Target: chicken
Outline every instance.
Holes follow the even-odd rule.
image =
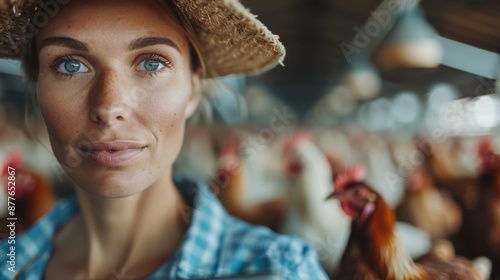
[[[366,131],[359,131],[351,136],[356,148],[359,150],[360,161],[364,163],[368,168],[368,172],[366,181],[374,186],[377,190],[391,206],[395,207],[400,203],[404,195],[404,181],[400,179],[402,175],[392,157],[387,141],[382,136]]]
[[[284,155],[286,162],[286,168],[291,184],[290,188],[291,196],[289,210],[282,228],[282,232],[300,236],[316,247],[322,264],[327,272],[331,275],[337,269],[341,259],[342,253],[348,241],[349,225],[349,220],[342,212],[339,202],[333,201],[328,204],[323,203],[324,197],[331,191],[334,176],[343,170],[344,163],[336,158],[337,153],[326,154],[316,146],[313,137],[308,132],[300,131],[292,135],[284,146]],[[430,249],[431,243],[430,238],[426,232],[405,223],[398,223],[396,227],[398,235],[405,241],[404,245],[410,252],[412,257],[419,257]],[[323,145],[323,150],[332,151],[333,148]]]
[[[415,141],[417,146],[424,158],[423,165],[426,170],[431,176],[437,187],[448,191],[459,204],[461,208],[469,208],[477,203],[477,175],[470,166],[470,158],[474,158],[473,154],[465,153],[463,145],[463,139],[456,138],[440,143],[431,143],[423,139],[418,139]]]
[[[460,208],[447,191],[437,189],[432,179],[422,166],[418,166],[412,172],[407,179],[406,192],[402,202],[396,210],[398,220],[407,222],[428,232],[433,240],[446,238],[457,232],[460,228],[462,220],[462,213]]]
[[[319,145],[325,153],[330,166],[333,177],[345,170],[347,166],[351,165],[356,162],[355,158],[357,151],[352,148],[349,143],[345,134],[337,130],[317,133],[315,135],[320,138],[317,141]],[[396,225],[396,233],[409,253],[412,258],[419,258],[430,250],[432,244],[429,232],[402,221],[398,221]],[[391,180],[392,184],[396,183],[395,180]]]
[[[283,154],[285,161],[285,170],[290,180],[290,203],[286,217],[280,231],[284,233],[296,235],[304,239],[316,248],[321,263],[329,275],[333,274],[340,260],[342,252],[347,242],[349,221],[341,212],[339,203],[334,201],[324,203],[324,197],[330,192],[332,184],[332,173],[326,156],[314,143],[310,134],[304,131],[296,131],[288,137],[283,146]]]
[[[285,214],[288,201],[284,193],[279,191],[280,186],[273,185],[273,180],[256,182],[251,173],[256,171],[251,168],[256,166],[260,177],[266,177],[265,165],[261,165],[258,161],[258,156],[254,157],[252,161],[249,160],[241,154],[238,149],[242,143],[242,136],[234,132],[226,132],[226,134],[220,148],[218,168],[217,167],[216,175],[210,182],[211,187],[221,202],[230,214],[252,224],[259,225],[263,225],[275,230],[280,223]],[[274,189],[278,189],[265,197],[255,198],[262,189]],[[263,150],[259,155],[267,155]]]
[[[481,258],[473,262],[460,257],[449,257],[445,259],[437,258],[423,258],[415,263],[403,248],[394,230],[396,220],[394,211],[385,201],[381,195],[363,181],[366,175],[366,169],[361,165],[356,165],[335,179],[335,191],[329,195],[327,199],[337,198],[340,202],[342,209],[352,220],[349,241],[342,258],[340,269],[335,279],[363,280],[380,279],[388,280],[435,279],[452,279],[456,280],[465,279],[471,280],[488,279],[489,275],[487,258]]]
[[[409,253],[412,258],[418,258],[424,255],[431,249],[432,243],[431,237],[429,232],[421,228],[406,222],[407,221],[398,221],[396,224],[396,233],[402,242],[403,246]],[[339,161],[336,157],[331,154],[326,154],[327,159],[330,165],[331,170],[334,178],[335,177],[342,173],[346,168],[347,164],[343,161]]]
[[[472,257],[480,255],[484,255],[490,258],[493,264],[492,279],[496,280],[500,278],[500,156],[494,153],[490,140],[484,140],[479,147],[479,154],[481,166],[480,175],[478,179],[478,196],[476,204],[464,210],[463,226],[461,232],[466,249],[468,254]]]
[[[18,233],[23,232],[36,222],[41,217],[49,211],[55,203],[56,199],[53,193],[52,188],[46,178],[39,173],[23,165],[23,154],[19,151],[14,151],[9,154],[3,166],[1,175],[2,181],[6,181],[8,175],[7,170],[9,166],[15,168],[15,190],[14,201],[15,205],[16,229]],[[1,232],[1,236],[7,236],[7,227],[2,225]],[[6,217],[2,217],[2,223],[7,222]]]

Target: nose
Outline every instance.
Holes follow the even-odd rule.
[[[126,79],[122,78],[118,73],[111,71],[105,71],[98,76],[92,89],[90,100],[90,117],[93,122],[106,126],[112,126],[125,121],[129,118],[130,110],[130,103],[126,101],[128,91],[131,89],[127,87]]]

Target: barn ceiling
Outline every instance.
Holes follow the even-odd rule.
[[[355,36],[357,28],[361,28],[370,18],[371,14],[382,1],[354,0],[252,0],[242,1],[254,13],[274,32],[280,36],[287,50],[287,56],[285,60],[285,67],[279,67],[251,81],[270,83],[273,93],[285,99],[301,113],[311,106],[329,87],[338,82],[346,68],[347,62],[340,47],[341,42],[350,43]],[[473,1],[461,0],[423,0],[420,4],[424,11],[426,19],[437,31],[440,36],[496,53],[500,53],[500,1],[494,0]],[[444,66],[429,70],[417,69],[402,69],[380,73],[384,81],[382,94],[390,95],[401,88],[412,89],[423,94],[427,88],[437,81],[447,81],[455,84],[466,95],[482,83],[493,84],[491,80],[486,79]]]

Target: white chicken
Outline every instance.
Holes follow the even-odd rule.
[[[287,172],[290,177],[290,201],[288,211],[281,229],[283,233],[293,234],[303,238],[317,249],[319,258],[327,273],[331,275],[338,265],[348,239],[350,222],[340,209],[340,204],[336,201],[325,201],[325,199],[332,190],[332,173],[324,153],[314,144],[306,133],[299,132],[289,137],[284,146],[284,155]]]

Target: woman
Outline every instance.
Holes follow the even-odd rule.
[[[281,273],[287,279],[326,279],[314,252],[300,240],[275,234],[263,228],[250,226],[229,216],[203,184],[173,177],[172,166],[181,148],[186,119],[196,110],[201,90],[201,79],[230,74],[250,74],[265,70],[277,64],[284,54],[284,49],[277,39],[236,1],[78,0],[57,2],[53,0],[35,4],[19,1],[2,8],[1,53],[3,57],[22,57],[28,80],[35,85],[39,108],[45,122],[55,157],[76,185],[76,196],[61,201],[27,233],[15,238],[15,268],[7,261],[2,261],[2,276],[7,279],[132,279],[163,279],[196,278],[274,271]],[[10,252],[12,244],[2,242],[2,252]]]

